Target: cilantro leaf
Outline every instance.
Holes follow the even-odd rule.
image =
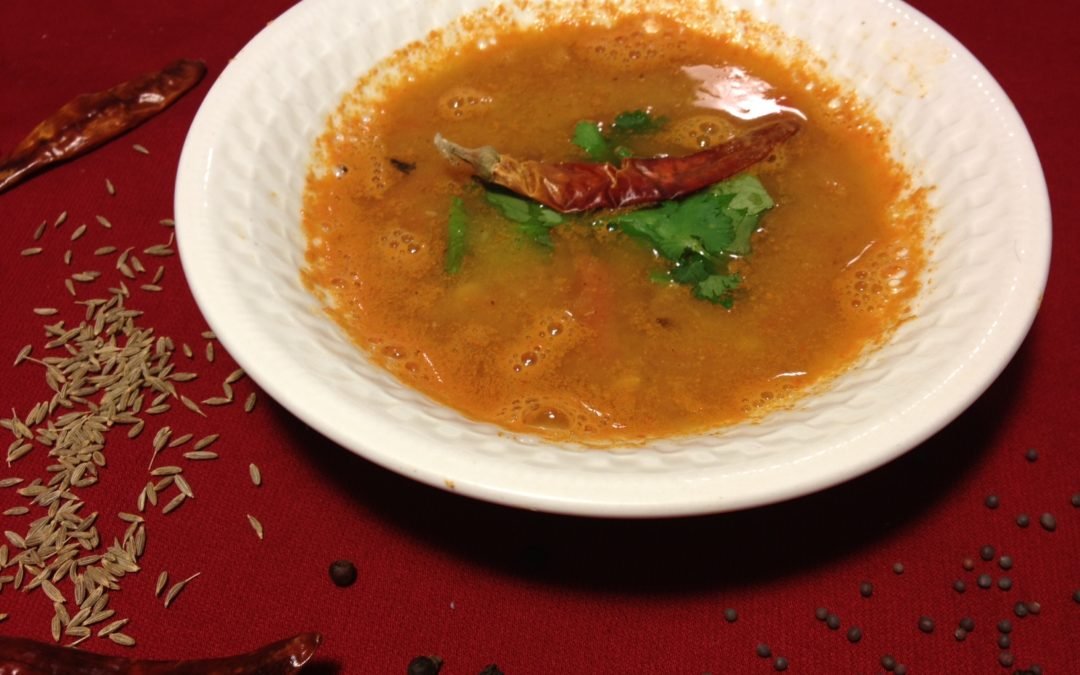
[[[454,197],[449,210],[448,227],[448,243],[444,267],[447,274],[454,275],[459,273],[465,251],[469,216],[464,208],[463,202],[460,197]]]
[[[547,208],[536,202],[503,192],[487,190],[485,196],[487,202],[496,208],[503,216],[512,221],[518,223],[518,231],[535,242],[546,248],[553,248],[553,244],[550,234],[550,229],[564,221],[563,217],[557,212]]]
[[[628,134],[636,134],[651,133],[659,130],[668,122],[666,117],[654,117],[647,110],[637,110],[620,113],[615,118],[613,126],[617,132]]]
[[[667,117],[653,117],[651,113],[645,110],[636,110],[617,114],[607,133],[602,130],[602,125],[594,121],[584,120],[577,123],[575,127],[572,142],[586,152],[590,159],[600,162],[615,162],[633,156],[633,151],[622,143],[630,136],[657,132],[667,123]]]
[[[577,123],[575,127],[572,142],[584,150],[591,159],[602,162],[612,159],[613,151],[608,140],[600,130],[600,125],[592,121],[584,120]]]
[[[727,263],[732,257],[747,255],[751,250],[751,236],[757,229],[761,215],[774,206],[774,202],[758,179],[749,175],[740,175],[717,184],[680,201],[669,201],[652,208],[629,212],[615,217],[611,222],[629,235],[643,240],[662,256],[674,263],[667,276],[672,282],[692,286],[695,297],[730,307],[733,301],[732,293],[740,283],[739,275],[727,273]]]

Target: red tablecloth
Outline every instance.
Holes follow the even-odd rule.
[[[182,462],[195,497],[168,515],[148,508],[142,572],[125,577],[108,606],[130,622],[120,630],[138,641],[132,649],[93,636],[84,649],[156,658],[227,654],[310,629],[326,636],[315,673],[402,673],[414,654],[441,654],[446,675],[472,674],[494,661],[507,673],[773,673],[774,661],[754,654],[759,642],[789,661],[793,673],[873,673],[886,653],[916,673],[996,673],[1039,663],[1048,674],[1080,673],[1080,510],[1069,503],[1080,486],[1075,384],[1080,374],[1075,299],[1080,292],[1080,199],[1073,127],[1079,103],[1075,33],[1080,6],[1064,2],[971,2],[921,0],[916,5],[963,41],[1002,83],[1029,126],[1045,168],[1055,216],[1054,262],[1041,313],[1017,357],[987,393],[947,429],[886,468],[821,494],[750,512],[666,521],[614,522],[534,514],[471,501],[393,475],[333,445],[263,396],[249,415],[237,404],[211,410],[206,420],[175,405],[134,440],[112,433],[100,484],[80,491],[106,543],[125,532],[117,511],[135,512],[155,431],[167,423],[177,435],[220,433],[218,461],[181,461],[182,448],[168,449],[158,463]],[[184,283],[179,258],[141,255],[143,248],[168,241],[175,169],[184,135],[208,86],[245,42],[290,4],[290,0],[226,3],[35,2],[7,0],[0,8],[0,149],[9,149],[36,123],[76,93],[99,90],[182,56],[201,58],[210,66],[207,81],[165,114],[100,150],[0,196],[0,296],[7,318],[0,337],[1,416],[26,413],[49,395],[40,366],[11,362],[27,342],[42,356],[43,323],[81,318],[62,282],[74,271],[103,269],[100,287],[116,284],[115,254],[96,257],[98,246],[133,247],[147,270],[128,304],[146,312],[139,322],[194,348],[194,360],[177,355],[180,365],[201,374],[183,390],[196,401],[216,394],[234,366],[223,352],[207,363],[202,319]],[[8,581],[0,591],[1,634],[49,640],[53,606],[42,590],[19,592]],[[9,467],[0,462],[0,477],[46,477],[47,453],[41,446]],[[336,558],[353,559],[360,572],[355,586],[339,589],[328,580],[327,566]],[[167,609],[153,591],[163,569],[171,583],[200,572]],[[24,533],[37,511],[0,517],[0,529]],[[26,484],[0,489],[0,510],[28,503],[15,492]],[[814,617],[819,605],[838,615],[842,625],[835,632]],[[1014,623],[1008,650],[998,647],[1000,619]],[[974,619],[975,630],[962,642],[953,634],[963,616]],[[1038,616],[1016,617],[1016,602],[1039,602]],[[160,294],[139,289],[164,264]],[[236,384],[238,401],[256,389],[246,378]],[[257,539],[246,514],[261,520],[266,539]],[[249,462],[262,468],[261,488],[249,479]],[[1037,522],[1043,512],[1056,516],[1056,532]],[[56,317],[36,316],[38,306],[61,309]],[[998,664],[1002,650],[1014,656],[1013,669]],[[932,633],[919,630],[922,615],[936,622]],[[985,572],[995,586],[980,590],[976,580]],[[1001,497],[996,511],[983,504],[990,493]],[[1027,529],[1014,524],[1021,512],[1033,518]],[[852,625],[864,634],[856,644],[846,638]],[[48,230],[37,244],[32,235],[43,220]],[[978,556],[984,544],[994,547],[993,561]],[[1015,563],[1005,572],[997,560],[1004,553]],[[39,256],[20,256],[31,245],[45,249]],[[874,585],[870,598],[859,594],[862,581]],[[1002,576],[1014,582],[1009,591],[996,586]],[[69,241],[82,222],[87,234]]]

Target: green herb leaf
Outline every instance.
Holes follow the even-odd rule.
[[[661,255],[674,263],[667,277],[673,282],[692,286],[696,297],[730,307],[733,300],[732,293],[740,283],[738,275],[727,273],[727,263],[732,257],[746,255],[751,252],[751,238],[763,213],[774,206],[774,202],[757,178],[749,175],[740,175],[717,184],[680,201],[667,201],[656,207],[622,214],[610,221],[628,234],[646,241]]]
[[[635,110],[621,113],[615,117],[613,126],[616,132],[628,134],[636,134],[653,133],[663,128],[667,122],[667,117],[654,117],[647,110]]]
[[[503,216],[512,221],[518,223],[518,231],[538,244],[547,248],[554,248],[549,229],[565,221],[562,215],[536,202],[503,192],[487,190],[485,196],[487,202],[496,208]]]
[[[464,208],[463,202],[460,197],[454,197],[449,210],[448,227],[448,243],[444,267],[447,274],[456,275],[460,270],[466,247],[467,231],[469,223],[468,215]]]
[[[602,162],[611,160],[613,154],[612,149],[608,141],[600,130],[600,125],[592,121],[584,120],[577,123],[575,127],[572,142],[584,150],[591,159]]]

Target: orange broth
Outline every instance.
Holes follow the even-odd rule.
[[[328,312],[374,360],[409,385],[474,419],[541,436],[598,445],[702,432],[760,416],[825,383],[884,338],[908,315],[924,262],[925,200],[890,156],[886,133],[871,115],[806,65],[795,66],[720,37],[695,32],[668,18],[646,16],[623,19],[611,26],[557,25],[540,30],[515,29],[492,40],[457,43],[448,57],[444,47],[414,45],[401,74],[357,107],[345,106],[318,144],[322,160],[309,174],[302,215],[308,241],[306,283],[326,299]],[[772,85],[769,96],[806,116],[804,129],[764,162],[751,168],[778,204],[762,218],[750,255],[731,265],[744,278],[731,310],[693,297],[687,286],[658,283],[650,276],[668,265],[643,243],[599,225],[601,213],[552,228],[553,249],[537,246],[490,206],[464,166],[448,163],[431,142],[437,132],[465,146],[490,145],[517,158],[582,162],[584,153],[569,141],[578,120],[611,121],[619,112],[646,109],[669,120],[660,132],[632,139],[638,156],[690,154],[757,124],[696,103],[703,82],[687,76],[688,66],[735,67]],[[466,255],[456,276],[445,273],[449,206],[459,196],[469,215]]]

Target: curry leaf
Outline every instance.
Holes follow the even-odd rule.
[[[518,231],[538,244],[547,248],[554,247],[550,234],[550,229],[556,225],[561,224],[564,220],[560,214],[533,201],[509,194],[492,190],[486,190],[485,195],[487,202],[496,208],[504,217],[518,224]]]

